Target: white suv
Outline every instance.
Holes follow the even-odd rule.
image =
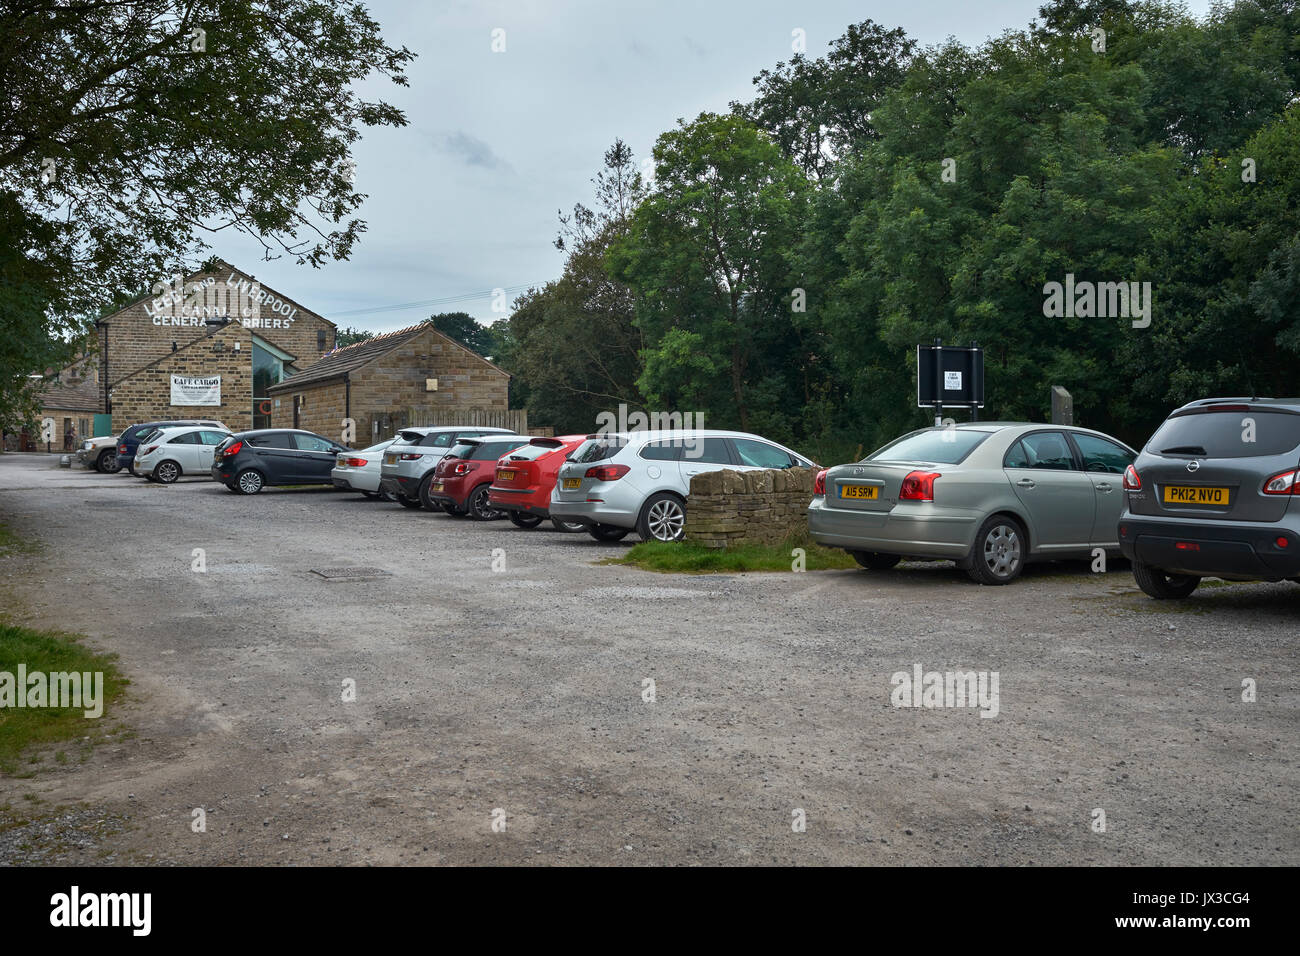
[[[730,469],[740,471],[797,467],[817,468],[813,462],[791,450],[759,436],[741,432],[702,429],[635,431],[592,435],[570,455],[560,469],[551,497],[550,514],[560,520],[583,524],[596,540],[617,541],[635,529],[643,540],[676,541],[682,537],[691,477],[702,472]]]
[[[441,506],[428,498],[428,490],[434,469],[459,438],[497,434],[512,435],[514,431],[505,428],[473,426],[406,427],[400,430],[395,441],[385,450],[381,466],[379,490],[392,496],[405,507],[415,509],[442,510]]]

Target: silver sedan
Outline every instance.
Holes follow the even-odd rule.
[[[1122,475],[1137,453],[1124,444],[1100,432],[1069,426],[1019,423],[974,423],[915,431],[895,440],[857,463],[836,466],[818,474],[808,517],[811,537],[821,545],[847,549],[863,567],[874,570],[890,569],[905,557],[952,559],[978,582],[990,585],[1011,583],[1029,560],[1088,557],[1098,548],[1107,553],[1119,552],[1117,526],[1123,503]]]

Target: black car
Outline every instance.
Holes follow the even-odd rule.
[[[265,429],[246,431],[232,435],[214,450],[211,476],[235,493],[256,494],[266,485],[285,485],[332,484],[331,472],[339,454],[350,453],[351,449],[318,434],[296,429]]]
[[[133,463],[139,443],[155,429],[184,426],[207,427],[218,427],[224,430],[226,425],[214,420],[165,420],[131,425],[122,431],[117,440],[117,465],[119,469],[125,468],[133,475],[135,474]]]
[[[1194,402],[1175,410],[1159,428],[1124,475],[1126,505],[1119,522],[1119,547],[1132,562],[1135,579],[1145,593],[1159,599],[1187,597],[1205,575],[1231,580],[1300,580],[1300,399],[1217,398]]]

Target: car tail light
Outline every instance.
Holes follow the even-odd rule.
[[[828,469],[822,469],[815,475],[813,492],[814,496],[824,496],[826,492],[825,482]]]
[[[1200,545],[1194,542],[1176,542],[1174,547],[1178,550],[1187,551],[1200,551]]]
[[[1141,490],[1142,486],[1141,480],[1133,465],[1129,464],[1125,470],[1122,483],[1125,491],[1137,491]]]
[[[409,461],[421,459],[424,455],[417,453],[404,453],[399,455],[399,459],[403,461]]]
[[[119,445],[118,452],[120,454],[125,454],[128,452],[128,448],[126,444]]]
[[[1286,549],[1289,545],[1289,539],[1284,536],[1278,536],[1275,540],[1276,547],[1280,549]]]
[[[368,462],[367,459],[361,458],[349,458],[345,460],[346,466],[354,468],[361,468],[366,466]]]
[[[588,469],[585,473],[585,478],[593,478],[599,481],[612,481],[617,480],[630,471],[630,467],[626,465],[621,464],[617,465],[597,466]]]
[[[904,478],[900,488],[899,500],[911,500],[934,501],[934,480],[941,477],[941,473],[933,473],[917,471],[913,471]]]
[[[242,440],[235,442],[223,450],[222,455],[223,458],[232,457],[238,454],[242,448]]]
[[[156,451],[159,445],[152,445],[145,449],[140,453],[140,457],[146,456]]]
[[[1297,474],[1296,469],[1271,476],[1263,485],[1263,493],[1269,495],[1290,495],[1294,493]]]
[[[467,461],[457,461],[451,469],[452,475],[463,475],[467,474],[471,471],[472,467],[471,463]]]

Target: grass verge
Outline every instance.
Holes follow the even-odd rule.
[[[86,737],[97,737],[106,723],[109,706],[121,697],[128,682],[116,667],[117,654],[98,654],[81,645],[78,636],[59,632],[38,631],[0,621],[0,773],[16,774],[25,755],[29,765],[41,762],[41,749],[65,741],[75,741],[84,755],[88,748],[80,747]],[[5,696],[6,689],[14,694],[26,692],[26,688],[15,687],[20,663],[28,673],[86,672],[103,674],[102,706],[103,716],[88,719],[84,712],[91,707],[83,700],[83,707],[15,707],[16,699]],[[61,749],[54,755],[57,763],[67,762],[67,753]]]
[[[795,548],[803,548],[806,554],[805,567],[808,571],[849,569],[858,567],[856,561],[843,550],[825,548],[810,542],[791,541],[771,546],[747,545],[724,549],[713,549],[685,542],[668,543],[650,541],[637,544],[620,557],[612,558],[600,563],[630,565],[646,570],[667,573],[713,573],[770,571],[791,572],[795,559],[791,552]]]

